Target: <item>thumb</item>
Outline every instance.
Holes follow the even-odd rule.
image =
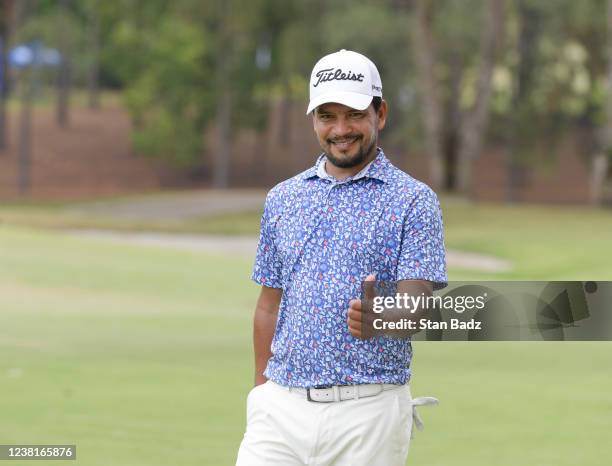
[[[374,298],[376,294],[375,289],[376,279],[374,274],[369,274],[365,279],[363,283],[362,282],[364,300],[370,305],[371,305]]]

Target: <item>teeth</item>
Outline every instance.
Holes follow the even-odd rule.
[[[336,144],[344,144],[351,143],[357,140],[356,136],[355,138],[345,139],[337,139],[333,141]]]

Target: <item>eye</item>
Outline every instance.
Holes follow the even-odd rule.
[[[322,121],[329,121],[334,117],[330,114],[318,114],[318,119]]]
[[[362,112],[351,112],[349,115],[350,118],[355,119],[359,119],[363,118],[365,114]]]

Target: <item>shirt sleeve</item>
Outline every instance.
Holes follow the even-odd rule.
[[[280,214],[280,210],[275,193],[272,190],[267,196],[261,221],[259,242],[256,253],[256,257],[251,279],[261,285],[273,288],[282,288],[281,274],[282,270],[282,265],[277,252],[276,237],[276,227]]]
[[[418,193],[407,214],[402,231],[402,242],[398,266],[397,280],[424,280],[433,282],[434,290],[444,288],[448,281],[446,267],[446,260],[443,225],[440,205],[436,195],[429,187],[425,186],[423,190]]]

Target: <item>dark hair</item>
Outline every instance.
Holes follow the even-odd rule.
[[[376,96],[374,96],[372,101],[371,103],[376,113],[377,112],[378,112],[382,104],[382,97]]]

